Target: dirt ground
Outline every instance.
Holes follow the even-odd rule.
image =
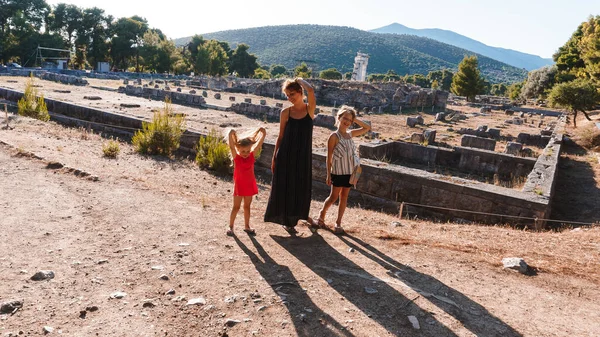
[[[325,230],[313,235],[307,228],[300,228],[301,235],[292,239],[280,227],[261,221],[269,191],[268,178],[259,179],[259,193],[252,205],[252,223],[259,235],[250,238],[240,230],[242,215],[238,216],[236,238],[224,236],[231,203],[232,178],[212,175],[186,160],[139,156],[128,143],[120,143],[121,153],[117,159],[103,158],[101,147],[107,140],[84,131],[10,115],[10,128],[0,131],[0,304],[18,300],[24,304],[13,313],[0,314],[0,335],[42,335],[46,326],[52,335],[81,336],[525,336],[600,336],[600,226],[537,233],[500,226],[468,225],[411,220],[363,209],[357,204],[347,210],[343,221],[349,235],[336,236]],[[583,221],[598,219],[597,200],[579,192],[584,191],[597,199],[600,174],[592,153],[574,143],[565,155],[568,174],[559,173],[558,195],[568,201],[560,214]],[[533,268],[529,276],[503,269],[501,260],[506,257],[521,257]],[[33,282],[30,277],[40,270],[53,270],[54,279]],[[316,194],[310,214],[316,215],[324,198]],[[220,112],[208,111],[209,116],[200,123],[217,123]],[[330,210],[326,221],[332,224],[337,210]],[[230,114],[244,123],[263,123]],[[413,315],[420,325],[418,331],[408,318]],[[110,298],[117,292],[125,293],[123,298]],[[571,130],[575,141],[580,142],[575,130]]]

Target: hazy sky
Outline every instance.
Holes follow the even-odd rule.
[[[162,30],[170,39],[225,30],[288,24],[311,24],[348,26],[364,30],[370,30],[396,22],[412,28],[437,28],[451,30],[491,46],[507,48],[550,58],[557,49],[565,43],[580,23],[587,20],[590,15],[600,15],[600,0],[438,0],[421,1],[381,0],[347,0],[343,1],[309,0],[288,1],[262,0],[230,0],[216,1],[208,0],[186,1],[181,0],[165,1],[105,0],[101,1],[85,0],[46,0],[51,6],[60,3],[73,4],[83,8],[98,7],[116,18],[138,15],[147,19],[150,26]]]

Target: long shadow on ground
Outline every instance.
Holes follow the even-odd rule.
[[[244,243],[234,236],[234,239],[238,245],[250,259],[259,273],[272,288],[277,293],[284,297],[297,335],[303,337],[328,336],[338,336],[355,337],[352,333],[344,328],[340,323],[325,313],[315,304],[304,290],[299,286],[298,282],[288,267],[279,264],[270,257],[260,244],[254,237],[250,237],[258,255],[248,248]]]
[[[370,274],[358,265],[341,254],[327,243],[319,234],[304,238],[291,238],[270,235],[274,240],[293,255],[306,266],[325,280],[329,280],[332,291],[331,298],[342,296],[374,321],[387,330],[390,334],[400,336],[457,336],[454,332],[437,320],[430,312],[422,310],[417,305],[410,305],[413,302],[387,283]],[[406,316],[415,315],[421,323],[421,330],[415,330]],[[518,336],[518,334],[504,334],[504,336]]]
[[[555,184],[555,192],[552,202],[552,208],[551,219],[564,220],[563,225],[568,225],[570,221],[590,223],[598,221],[599,213],[597,208],[600,203],[600,190],[596,186],[592,164],[588,161],[587,150],[573,142],[567,142],[563,149],[565,153],[571,156],[561,156],[559,160],[557,180]],[[553,223],[552,226],[559,226],[561,223]]]
[[[338,238],[351,248],[388,270],[388,274],[398,279],[445,312],[461,322],[463,326],[477,336],[493,336],[514,337],[523,336],[501,320],[490,313],[487,309],[458,291],[430,276],[419,272],[394,260],[369,244],[354,236],[347,234]],[[410,303],[407,309],[420,310],[414,303]]]

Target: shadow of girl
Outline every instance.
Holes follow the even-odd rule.
[[[390,285],[365,271],[362,267],[345,257],[332,247],[319,235],[315,235],[305,238],[293,238],[270,235],[273,239],[317,275],[326,280],[331,280],[330,285],[333,289],[329,297],[338,298],[340,294],[372,320],[384,328],[393,335],[406,336],[421,335],[434,336],[456,336],[456,334],[437,320],[434,316],[414,305],[407,305],[412,302]],[[421,330],[415,330],[407,317],[412,315],[420,318],[418,319],[428,323],[420,325]],[[369,329],[363,323],[362,329]]]
[[[425,297],[432,303],[462,323],[465,328],[478,336],[492,336],[515,337],[523,336],[501,320],[490,313],[487,309],[458,291],[446,285],[440,281],[428,275],[419,272],[394,260],[374,247],[358,238],[348,234],[338,238],[351,248],[380,265],[389,271],[388,273],[399,279],[405,284]]]
[[[277,263],[271,258],[257,240],[253,237],[250,238],[258,255],[246,246],[237,236],[233,237],[237,244],[250,259],[259,273],[269,285],[273,288],[273,292],[285,297],[286,305],[295,329],[297,336],[305,337],[326,336],[338,336],[355,337],[352,333],[345,329],[341,324],[318,308],[305,291],[300,286],[292,273],[288,267]]]

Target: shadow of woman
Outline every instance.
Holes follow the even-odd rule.
[[[522,335],[498,318],[493,315],[484,307],[469,298],[460,292],[450,287],[430,276],[419,272],[394,260],[369,244],[354,236],[347,234],[338,238],[347,245],[388,270],[388,274],[393,276],[420,294],[442,310],[461,322],[464,327],[478,336],[493,336],[514,337]]]
[[[237,236],[233,237],[237,244],[250,259],[259,273],[272,288],[275,293],[279,294],[286,303],[287,308],[296,331],[297,336],[305,337],[324,336],[339,336],[354,337],[354,335],[333,318],[322,311],[311,299],[305,291],[301,288],[296,279],[288,267],[277,263],[271,258],[257,240],[253,237],[250,238],[258,255],[246,246]]]
[[[393,335],[404,336],[422,335],[433,336],[457,336],[454,332],[436,319],[431,313],[416,306],[408,305],[413,302],[383,280],[370,274],[358,265],[341,254],[327,243],[320,235],[316,234],[308,237],[291,239],[287,237],[271,236],[274,240],[320,277],[328,281],[329,285],[337,294],[331,293],[330,298],[342,296],[374,321]],[[428,323],[419,325],[421,330],[414,329],[407,316],[416,316],[422,322]],[[396,282],[401,286],[401,282]],[[363,329],[367,326],[363,325]]]

